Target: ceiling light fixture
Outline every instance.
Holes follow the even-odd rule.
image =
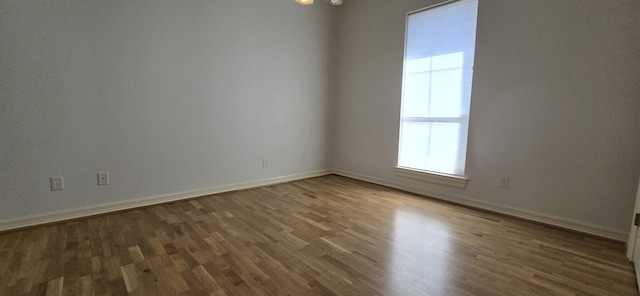
[[[326,3],[333,5],[339,5],[343,4],[343,0],[325,0]],[[309,5],[314,3],[314,0],[295,0],[295,2],[305,5]]]

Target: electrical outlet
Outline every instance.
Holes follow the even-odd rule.
[[[107,172],[100,172],[98,173],[97,174],[97,179],[98,185],[109,185],[109,173]]]
[[[268,159],[262,159],[262,167],[268,167]]]
[[[63,190],[64,188],[63,177],[54,177],[50,178],[50,190],[52,191],[56,191]]]
[[[507,189],[509,188],[509,184],[510,180],[509,177],[501,177],[500,188]]]
[[[302,155],[302,161],[305,162],[306,162],[308,158],[307,159],[307,154],[305,153],[303,154]]]

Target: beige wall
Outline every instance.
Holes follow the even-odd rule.
[[[74,1],[14,0],[0,3],[0,221],[181,192],[310,172],[327,168],[326,137],[330,9],[327,5],[302,6],[289,1],[208,1]],[[48,182],[50,176],[64,176],[65,191],[50,192]],[[97,187],[95,178],[98,171],[110,171],[111,185]],[[269,167],[262,168],[262,158],[269,158]],[[307,162],[302,161],[302,154],[307,154]]]
[[[334,139],[332,150],[334,168],[397,184],[469,200],[624,233],[628,230],[640,166],[640,1],[570,1],[480,0],[467,164],[468,189],[460,190],[420,182],[395,176],[392,169],[396,161],[401,85],[405,16],[407,12],[434,4],[439,1],[389,1],[349,0],[339,12],[336,70],[333,91]],[[510,190],[499,189],[500,176],[511,177]]]
[[[309,7],[282,0],[248,1],[0,1],[0,221],[29,217],[118,202],[334,168],[396,184],[568,221],[621,233],[627,231],[640,168],[640,1],[480,0],[476,61],[467,165],[468,189],[458,190],[396,177],[392,169],[396,160],[404,36],[405,13],[438,2],[422,0],[349,0],[337,8],[319,2]],[[49,192],[48,177],[65,176],[65,191]],[[111,185],[100,187],[95,185],[97,171],[110,171]],[[500,176],[511,177],[511,189],[498,188]],[[261,168],[261,158],[269,158],[269,168]]]

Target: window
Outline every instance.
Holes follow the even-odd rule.
[[[466,181],[464,177],[471,91],[475,43],[477,10],[478,4],[477,0],[458,0],[408,14],[407,21],[399,146],[397,174],[409,177],[417,177],[424,180],[464,188]]]

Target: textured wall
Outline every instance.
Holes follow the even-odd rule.
[[[640,168],[640,1],[568,1],[480,0],[478,26],[466,175],[470,183],[465,191],[420,182],[395,176],[393,170],[396,161],[401,87],[405,16],[407,12],[434,4],[438,1],[386,1],[348,0],[339,12],[337,53],[332,105],[334,140],[332,147],[332,167],[395,183],[563,219],[619,232],[628,231]],[[499,189],[500,176],[510,176],[510,190]]]
[[[327,169],[327,138],[330,8],[326,5],[302,6],[289,1],[223,1],[0,1],[0,220],[188,191]],[[49,192],[49,176],[64,176],[65,191]],[[97,187],[95,178],[98,171],[110,171],[111,185]],[[269,167],[262,169],[261,158],[269,158]],[[308,161],[302,162],[302,154],[307,154]]]

